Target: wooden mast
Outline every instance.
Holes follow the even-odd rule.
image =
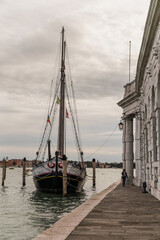
[[[64,26],[62,29],[62,44],[61,67],[61,78],[60,80],[61,84],[60,89],[60,104],[59,121],[59,131],[58,142],[58,146],[59,156],[63,157],[64,153],[64,139],[65,135],[64,133],[64,129],[65,123],[64,125],[65,117],[65,50],[66,44],[64,40]]]

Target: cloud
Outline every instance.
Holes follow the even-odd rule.
[[[123,85],[128,82],[128,41],[132,40],[131,80],[135,77],[136,64],[140,47],[149,0],[134,1],[130,0],[123,0],[110,1],[84,0],[80,1],[70,0],[49,1],[36,0],[32,1],[18,0],[13,1],[12,0],[0,1],[0,27],[1,31],[0,46],[0,79],[1,83],[0,96],[0,109],[2,117],[0,118],[1,134],[2,134],[1,143],[2,149],[0,159],[7,155],[12,158],[26,155],[33,160],[38,145],[42,129],[46,120],[47,108],[49,100],[50,88],[51,80],[56,77],[54,71],[58,68],[57,64],[60,41],[60,34],[62,26],[65,26],[68,53],[77,102],[77,107],[79,114],[79,120],[82,131],[82,139],[88,153],[100,146],[111,131],[115,127],[121,116],[122,111],[116,104],[123,96]],[[113,149],[109,148],[106,152],[101,152],[100,160],[105,161],[106,156],[112,156],[112,160],[117,159],[121,159],[121,136],[117,135],[113,139],[112,144],[115,148],[115,155]]]

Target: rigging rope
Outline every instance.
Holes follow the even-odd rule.
[[[50,116],[53,120],[52,114],[53,108],[55,104],[56,100],[56,98],[58,95],[58,90],[60,85],[59,80],[59,76],[60,72],[59,70],[57,74],[57,71],[55,71],[56,73],[54,78],[56,79],[55,90],[55,95],[52,102],[52,106],[51,103],[52,97],[53,81],[53,77],[51,81],[50,91],[49,102],[48,108],[48,112],[49,118]],[[40,144],[38,150],[36,159],[40,158],[41,154],[44,144],[44,142],[48,126],[48,123],[46,119],[45,121],[45,125],[44,130],[42,135]],[[56,63],[58,58],[58,64],[60,61],[60,42],[59,44],[58,53],[57,52]],[[42,159],[44,159],[44,157],[46,150],[46,146],[45,144],[43,155]],[[54,110],[53,115],[55,115],[55,111]],[[58,65],[55,67],[58,68]],[[60,41],[61,43],[61,38]],[[53,124],[53,121],[52,122]],[[50,138],[50,135],[49,136]]]
[[[81,153],[82,153],[81,147],[80,134],[79,128],[78,117],[76,106],[75,93],[74,95],[73,81],[71,75],[70,62],[69,64],[68,50],[66,49],[67,62],[68,66],[67,71],[68,69],[68,78],[66,79],[68,82],[68,84],[66,84],[66,94],[68,102],[68,104],[72,120],[72,123],[73,129],[75,133],[75,137],[77,148],[78,155],[79,155],[83,163],[83,157]],[[70,101],[73,100],[72,102]],[[73,110],[72,108],[73,105]]]
[[[76,124],[74,120],[74,118],[71,106],[69,99],[68,90],[66,87],[66,94],[67,96],[68,104],[70,111],[71,116],[74,129],[75,133],[76,141],[79,151],[80,152],[81,152],[81,148],[78,136]]]
[[[49,130],[48,137],[48,141],[50,138],[50,137],[52,130],[53,123],[54,121],[57,108],[57,106],[55,106],[54,111],[52,115],[51,125]],[[48,143],[47,141],[46,141],[43,153],[42,159],[44,160],[45,155]],[[47,124],[48,124],[48,123],[47,122]]]
[[[68,64],[68,70],[70,78],[71,93],[72,93],[73,102],[75,113],[76,122],[77,128],[79,138],[80,146],[81,144],[80,133],[79,126],[78,117],[76,105],[76,100],[74,91],[73,82],[72,78],[70,65],[68,53],[68,49],[66,49]]]
[[[97,150],[93,153],[86,157],[84,160],[87,159],[99,151],[106,143],[112,136],[118,127],[118,123],[117,125],[113,131],[109,136],[99,148],[97,148]]]
[[[82,153],[81,146],[80,133],[79,129],[78,116],[76,106],[76,102],[74,90],[73,85],[73,81],[71,75],[71,71],[67,47],[66,49],[66,55],[68,67],[67,69],[68,75],[69,76],[66,80],[66,89],[65,87],[67,99],[72,121],[73,129],[74,129],[76,142],[77,148],[77,152],[79,152],[80,157],[83,163],[83,157],[81,153]],[[42,158],[43,161],[46,153],[47,145],[47,140],[45,143],[45,138],[48,128],[48,139],[49,141],[52,130],[53,122],[54,122],[57,108],[57,104],[56,103],[59,91],[60,85],[60,80],[59,82],[60,76],[60,72],[59,70],[57,76],[55,76],[56,82],[54,92],[54,96],[52,96],[53,82],[53,77],[51,81],[50,93],[48,110],[48,114],[51,119],[51,125],[50,127],[47,121],[46,122],[45,127],[42,136],[39,148],[37,153],[37,157],[36,159],[41,156],[42,149],[43,149]],[[118,123],[116,127],[113,131],[100,147],[93,153],[86,157],[84,160],[87,159],[99,151],[106,143],[112,136],[116,130],[118,126]],[[58,62],[60,62],[60,53],[58,57]],[[74,110],[73,112],[72,108],[73,106]],[[60,43],[59,45],[59,50],[60,48]],[[73,101],[71,104],[71,100]],[[60,41],[61,43],[61,38]],[[68,85],[67,83],[68,80]]]

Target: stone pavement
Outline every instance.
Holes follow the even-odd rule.
[[[148,193],[142,193],[142,189],[134,186],[128,185],[126,187],[122,187],[118,181],[100,193],[95,195],[77,208],[70,212],[44,232],[37,236],[34,240],[107,240],[160,240],[160,201]]]
[[[69,213],[68,213],[58,221],[51,226],[51,227],[40,234],[36,237],[35,236],[34,240],[65,240],[70,234],[80,223],[93,209],[96,205],[100,203],[102,199],[104,199],[111,191],[117,187],[120,182],[120,180],[117,181],[99,193],[94,195],[93,196],[78,207],[74,209]]]
[[[142,193],[142,189],[134,186],[128,185],[125,188],[119,185],[111,192],[99,203],[75,229],[65,240],[160,240],[160,201],[155,198],[148,193]]]

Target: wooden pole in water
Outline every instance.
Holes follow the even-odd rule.
[[[4,169],[4,179],[6,179],[6,173],[7,163],[6,159],[7,161],[7,157],[4,162],[4,166],[5,164]]]
[[[56,160],[55,158],[56,162],[55,160],[56,165],[55,168],[55,174],[56,180],[55,178],[56,182],[55,180],[56,184],[57,187],[58,179],[58,158],[59,152],[57,151],[55,152]]]
[[[8,157],[6,157],[5,162],[5,180],[6,178],[6,171],[7,167]]]
[[[26,158],[24,158],[23,161],[23,177],[22,182],[23,180],[22,186],[24,187],[26,184],[26,179],[25,181],[26,173],[25,175],[26,167]]]
[[[6,177],[6,161],[4,157],[3,162],[3,167],[2,172],[3,170],[2,175],[2,186],[4,186],[4,181]]]
[[[67,159],[65,155],[63,155],[63,160],[62,158],[63,164],[63,196],[66,196],[67,194]]]
[[[55,165],[56,169],[56,174],[58,174],[58,156],[59,152],[57,151],[55,152],[56,160],[56,167]]]
[[[93,186],[97,185],[96,184],[96,163],[95,159],[92,160],[93,174]]]

